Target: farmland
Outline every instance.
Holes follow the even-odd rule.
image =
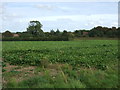
[[[3,72],[3,87],[5,87],[10,88],[8,87],[17,88],[15,87],[22,88],[117,88],[118,86],[118,41],[116,40],[79,40],[75,41],[10,41],[12,42],[6,41],[2,42],[2,46]]]

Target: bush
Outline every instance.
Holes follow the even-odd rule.
[[[25,37],[27,38],[23,37],[25,38],[21,37],[8,37],[10,38],[6,37],[2,38],[2,41],[68,41],[69,40],[68,37],[64,36],[50,36],[48,37]]]

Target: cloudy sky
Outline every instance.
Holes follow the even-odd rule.
[[[116,2],[33,2],[8,2],[0,5],[1,10],[0,11],[0,16],[2,16],[2,18],[0,18],[0,23],[2,24],[2,28],[1,26],[0,29],[3,32],[7,30],[9,30],[12,32],[17,32],[26,31],[26,29],[28,26],[29,21],[33,20],[37,20],[41,22],[43,26],[42,28],[46,33],[46,31],[50,31],[52,29],[56,30],[57,28],[61,31],[65,30],[70,31],[72,31],[80,29],[90,29],[97,26],[103,26],[107,27],[118,26],[118,3]]]

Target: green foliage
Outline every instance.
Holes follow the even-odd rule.
[[[84,31],[80,30],[77,30],[75,31],[74,32],[75,36],[77,37],[81,37],[82,36],[82,32]]]
[[[67,36],[54,36],[40,37],[34,37],[30,34],[25,34],[25,36],[19,37],[8,37],[10,38],[6,37],[1,40],[3,41],[68,41],[69,40]],[[27,37],[27,35],[28,35],[28,36]],[[30,36],[32,37],[29,37]]]
[[[42,32],[44,31],[40,28],[42,28],[42,24],[38,21],[30,21],[29,25],[27,29],[27,31],[23,32],[15,32],[20,35],[18,37],[14,37],[13,35],[14,34],[9,31],[7,31],[2,34],[3,36],[2,41],[64,41],[73,40],[74,38],[87,37],[100,37],[113,38],[117,38],[119,35],[119,27],[118,29],[115,27],[110,28],[99,26],[95,27],[90,30],[76,30],[73,32],[67,32],[67,30],[65,30],[62,32],[61,33],[59,29],[56,30],[56,33],[53,29],[49,32]]]
[[[20,37],[23,38],[29,38],[33,37],[33,35],[27,32],[22,32],[24,33],[20,33]]]
[[[92,40],[88,41],[76,41],[64,42],[66,41],[58,42],[60,41],[52,42],[53,41],[47,42],[10,42],[3,42],[3,58],[4,58],[6,62],[8,62],[12,64],[19,65],[27,64],[28,65],[41,65],[41,62],[46,56],[47,60],[53,63],[58,62],[62,63],[66,63],[70,64],[75,67],[77,66],[82,67],[89,67],[87,68],[94,67],[98,69],[105,70],[106,70],[108,66],[111,62],[116,62],[117,60],[117,42],[115,41],[111,41],[111,42],[106,40],[102,41],[98,40],[99,41]]]
[[[8,82],[6,86],[8,88],[12,88],[10,87],[15,88],[83,88],[87,87],[78,80],[73,79],[69,78],[68,77],[69,81],[70,82],[66,83],[65,82],[61,74],[55,77],[54,78],[49,75],[49,71],[45,76],[38,76],[38,75],[31,78],[32,77],[25,78],[27,79],[20,81],[22,82],[18,82],[13,78],[11,78],[9,82]]]
[[[11,78],[8,83],[7,82],[6,88],[18,88],[18,86],[17,82],[15,78]]]
[[[91,37],[118,37],[118,33],[117,35],[118,31],[115,27],[110,28],[99,26],[98,27],[94,27],[94,28],[90,30],[89,35]]]
[[[82,69],[84,70],[80,70],[80,74],[78,78],[79,80],[87,86],[87,88],[117,88],[119,84],[118,83],[118,77],[116,71],[113,72],[112,70],[111,74],[105,71],[97,70],[93,70],[87,69],[89,70],[85,69]],[[112,69],[107,69],[110,70]]]
[[[6,66],[6,65],[3,61],[2,63],[2,67],[7,67]],[[5,72],[7,70],[2,68],[2,72]]]
[[[30,23],[27,29],[27,32],[35,36],[38,36],[43,37],[44,35],[44,33],[42,29],[40,28],[42,28],[42,24],[38,21],[30,21]]]
[[[57,42],[51,41],[32,41],[34,42],[29,41],[25,41],[15,42],[16,41],[10,42],[3,42],[2,44],[3,48],[2,52],[4,61],[5,63],[9,63],[13,65],[25,65],[38,66],[35,70],[36,75],[40,72],[45,72],[44,76],[36,76],[22,81],[15,85],[15,80],[12,80],[12,82],[9,82],[8,85],[10,87],[19,87],[30,88],[28,87],[39,88],[115,88],[119,87],[118,82],[118,70],[117,72],[118,66],[117,68],[118,62],[118,41],[116,40],[81,40],[79,41],[55,41]],[[62,73],[57,73],[59,74],[54,77],[50,76],[50,70],[44,69],[41,67],[48,68],[50,63],[58,63],[63,64],[66,66],[61,66],[61,69]],[[18,74],[20,72],[12,71],[7,74],[9,75],[3,75],[7,77],[11,77]]]
[[[13,35],[10,31],[6,31],[1,35],[4,37],[13,37]]]

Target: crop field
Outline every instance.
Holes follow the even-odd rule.
[[[11,88],[9,87],[16,88],[115,88],[119,87],[118,82],[118,41],[116,40],[78,40],[76,41],[11,41],[7,42],[7,41],[2,42],[2,56],[3,64],[2,62],[3,70],[2,68],[3,76],[3,87],[6,88]]]

